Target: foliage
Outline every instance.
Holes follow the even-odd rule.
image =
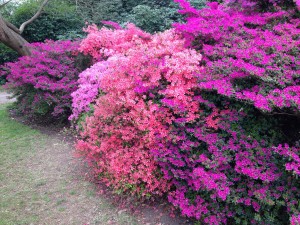
[[[187,24],[175,24],[176,30],[186,37],[186,46],[192,46],[203,54],[201,65],[205,65],[202,72],[196,75],[198,82],[195,100],[199,102],[199,118],[192,121],[176,114],[177,119],[172,124],[169,137],[162,136],[157,148],[153,151],[165,175],[176,186],[176,190],[168,197],[172,203],[180,208],[185,215],[196,218],[207,224],[286,224],[290,215],[292,221],[299,215],[299,183],[297,177],[299,173],[299,135],[292,138],[285,134],[286,130],[280,125],[284,122],[292,126],[284,117],[268,116],[262,112],[289,114],[298,127],[294,132],[299,132],[299,83],[299,55],[296,51],[299,47],[299,19],[294,19],[288,12],[282,11],[271,13],[242,12],[232,8],[226,8],[215,3],[209,3],[210,8],[197,10],[186,1],[178,0],[182,8],[181,13],[188,15]],[[257,134],[256,130],[262,127],[264,131]],[[256,121],[248,120],[254,116]],[[257,129],[249,129],[249,125]],[[288,141],[290,144],[280,144]]]
[[[288,9],[292,7],[300,9],[300,1],[298,0],[224,0],[224,3],[230,6],[230,7],[234,7],[236,6],[240,9],[245,10],[266,12],[267,11],[277,11],[281,9]]]
[[[18,56],[17,53],[6,46],[4,44],[0,43],[0,66],[7,62],[13,61],[17,59]],[[5,7],[1,8],[0,11],[1,16],[2,16],[6,18],[10,16],[10,12],[14,10],[16,6],[14,4],[8,3]],[[7,80],[3,77],[0,77],[0,85],[4,84],[6,81]],[[4,3],[0,1],[0,5],[2,3]]]
[[[28,56],[20,57],[18,61],[12,63],[8,63],[4,65],[2,74],[7,73],[7,81],[6,88],[13,92],[18,99],[17,106],[22,113],[27,116],[36,116],[46,118],[52,115],[53,118],[65,119],[71,114],[71,93],[77,89],[77,80],[79,71],[75,65],[76,52],[78,47],[78,43],[69,41],[48,41],[44,43],[34,43],[30,45],[32,49],[32,55]]]
[[[84,21],[91,23],[100,23],[100,21],[105,20],[120,21],[122,17],[123,9],[123,1],[119,0],[104,0],[100,1],[92,0],[77,0],[73,2],[76,4],[78,13]]]
[[[299,33],[300,19],[293,19],[291,15],[284,11],[273,13],[265,13],[248,15],[238,11],[226,12],[216,4],[211,3],[211,9],[206,9],[190,12],[191,16],[187,19],[187,24],[175,24],[176,28],[184,33],[187,40],[187,45],[191,45],[202,52],[205,57],[203,62],[206,66],[205,72],[199,76],[200,80],[206,82],[201,82],[200,87],[207,90],[215,90],[220,94],[228,97],[246,101],[254,105],[255,107],[264,111],[272,111],[273,108],[282,109],[288,108],[292,113],[298,113],[300,106],[300,98],[299,73],[300,69],[299,58],[300,37]],[[190,9],[186,8],[184,12],[189,13]],[[212,22],[216,26],[209,26]]]
[[[299,118],[299,19],[294,17],[295,11],[284,11],[280,9],[271,13],[247,10],[240,11],[238,5],[220,5],[216,2],[208,3],[209,8],[197,10],[184,0],[178,0],[182,8],[181,12],[187,16],[187,24],[175,24],[176,31],[171,30],[153,35],[145,33],[131,25],[124,30],[114,24],[110,23],[116,30],[103,29],[99,31],[94,25],[88,28],[88,38],[82,42],[81,51],[92,56],[97,63],[88,70],[81,74],[79,91],[73,95],[74,119],[78,118],[88,110],[90,114],[82,125],[82,138],[77,147],[85,156],[107,183],[121,189],[141,194],[141,185],[143,194],[157,194],[167,190],[156,191],[157,174],[163,173],[164,177],[171,185],[168,195],[169,201],[181,209],[183,214],[197,219],[205,224],[288,224],[297,224],[299,217],[299,204],[300,190],[298,177],[300,173]],[[148,167],[139,169],[139,165],[147,165]],[[152,162],[153,167],[143,161]]]
[[[47,39],[58,40],[69,36],[72,38],[76,38],[82,35],[81,29],[84,24],[76,12],[75,6],[70,4],[65,1],[60,1],[56,0],[54,1],[50,1],[48,5],[45,7],[43,12],[37,20],[27,26],[22,36],[29,42],[41,42]],[[31,18],[36,12],[40,6],[40,1],[33,0],[25,1],[13,10],[11,15],[7,18],[10,22],[18,27],[24,22]]]
[[[146,0],[115,0],[111,1],[107,0],[102,1],[90,0],[78,0],[74,1],[78,8],[77,9],[80,14],[85,21],[94,23],[98,24],[101,20],[109,20],[121,23],[122,22],[127,22],[123,18],[128,16],[132,9],[140,5],[147,6],[153,8],[167,7],[172,1],[168,0],[163,1],[157,0],[152,1]]]
[[[185,49],[183,40],[171,30],[153,36],[143,32],[132,25],[128,25],[127,30],[110,30],[103,28],[99,31],[93,26],[89,28],[89,34],[86,40],[82,43],[81,50],[87,53],[91,53],[95,59],[105,59],[97,63],[90,69],[81,74],[80,84],[77,93],[73,95],[76,104],[74,106],[80,109],[86,99],[86,106],[91,103],[91,100],[97,98],[92,116],[88,117],[83,125],[82,139],[76,147],[82,152],[95,168],[96,173],[101,174],[103,180],[117,188],[139,194],[146,195],[161,194],[168,190],[169,185],[162,178],[149,150],[154,147],[156,135],[148,127],[162,128],[156,119],[159,113],[158,108],[154,101],[158,96],[173,96],[182,95],[182,99],[177,101],[190,101],[182,94],[187,92],[184,88],[189,88],[196,79],[190,79],[195,71],[190,71],[202,57],[194,51]],[[91,98],[80,98],[80,101],[76,100],[88,90]],[[102,47],[99,55],[96,49]],[[187,82],[186,86],[182,87],[183,81]],[[94,92],[89,91],[94,84]],[[160,114],[161,118],[168,119],[164,115]],[[193,103],[189,102],[191,108]],[[96,85],[95,81],[100,81]],[[97,91],[101,88],[101,93]]]
[[[0,65],[2,65],[7,62],[13,61],[17,59],[17,53],[12,50],[6,46],[4,44],[0,43]]]
[[[0,4],[2,5],[2,4],[6,3],[5,6],[0,8],[1,17],[2,15],[4,18],[8,18],[15,9],[16,9],[17,5],[14,1],[6,2],[8,1],[0,0]]]
[[[80,0],[75,2],[78,6],[78,10],[84,20],[90,22],[97,24],[104,20],[107,21],[107,20],[117,22],[123,25],[129,23],[127,22],[136,24],[138,27],[148,32],[155,33],[153,32],[162,31],[171,28],[171,24],[175,21],[179,21],[182,17],[177,13],[178,5],[174,3],[170,0],[161,1],[159,0],[155,1],[143,0],[128,0],[124,1],[118,0],[111,1],[105,0],[106,1],[84,0]],[[192,4],[200,8],[205,6],[205,0],[193,0]]]
[[[147,5],[138,5],[132,9],[131,13],[127,15],[126,20],[130,21],[136,25],[140,28],[149,32],[153,33],[156,31],[162,31],[167,29],[170,28],[175,18],[177,21],[179,17],[177,13],[177,9],[175,7],[173,8],[167,7],[153,8]]]
[[[6,46],[4,44],[0,43],[0,66],[7,62],[9,62],[17,60],[18,56],[17,53]],[[0,86],[6,83],[6,76],[0,76]],[[1,72],[1,67],[0,70]]]
[[[125,14],[125,16],[122,21],[123,22],[127,21],[133,23],[142,29],[148,32],[155,33],[153,32],[163,31],[171,28],[173,23],[177,22],[182,20],[182,17],[177,13],[178,9],[178,5],[173,2],[166,4],[153,4],[149,2],[145,1],[145,4],[140,4],[132,8],[132,10]],[[201,0],[195,0],[191,3],[199,8],[203,8],[205,5],[205,1]]]

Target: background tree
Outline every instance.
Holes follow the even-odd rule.
[[[0,12],[0,42],[17,52],[20,55],[30,55],[30,50],[27,46],[29,42],[40,42],[46,39],[51,39],[55,40],[60,39],[72,39],[80,36],[80,32],[82,28],[83,23],[78,15],[76,14],[75,5],[71,5],[68,1],[51,0],[53,1],[45,0],[42,1],[38,0],[29,0],[25,1],[20,4],[14,3],[9,0],[1,5],[2,10]]]
[[[40,6],[40,7],[36,13],[29,19],[21,24],[19,28],[18,28],[0,15],[0,42],[11,48],[16,51],[20,55],[29,55],[32,53],[31,52],[28,46],[28,42],[21,35],[23,32],[26,26],[31,23],[39,17],[42,12],[43,8],[45,7],[49,0],[44,0]],[[6,1],[8,2],[3,3],[0,7],[1,8],[8,4],[11,0]]]
[[[94,0],[69,0],[76,5],[77,12],[82,16],[83,20],[88,22],[97,24],[99,25],[102,20],[110,20],[124,25],[126,23],[131,22],[135,24],[139,27],[146,31],[153,33],[153,32],[162,31],[170,28],[173,22],[180,21],[182,17],[177,13],[179,8],[177,4],[172,1],[174,0],[104,0],[100,1]],[[198,8],[201,8],[205,6],[205,0],[191,0],[191,3]]]
[[[82,20],[76,12],[75,6],[66,1],[58,0],[51,0],[45,8],[39,18],[30,24],[24,31],[22,35],[29,42],[41,42],[47,39],[55,40],[62,39],[72,39],[76,38],[81,37],[82,33],[82,27],[84,26],[84,22]],[[28,19],[38,10],[39,6],[39,2],[35,0],[28,0],[14,9],[13,14],[8,18],[10,22],[18,26]]]

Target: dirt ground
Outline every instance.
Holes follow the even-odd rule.
[[[96,184],[89,174],[89,169],[83,161],[75,155],[74,145],[75,139],[71,136],[66,134],[65,129],[55,127],[50,124],[47,127],[43,126],[33,125],[29,123],[29,126],[40,131],[42,135],[40,140],[36,140],[36,150],[33,156],[22,161],[18,166],[22,169],[30,173],[30,185],[25,187],[35,194],[35,199],[24,199],[25,203],[21,214],[26,217],[26,215],[33,215],[37,218],[34,224],[41,225],[70,225],[68,224],[89,225],[95,224],[104,225],[108,224],[121,225],[125,224],[132,225],[136,224],[153,225],[170,225],[191,224],[186,219],[176,216],[174,212],[170,214],[169,207],[165,201],[148,204],[137,203],[128,197],[117,196],[101,184]],[[8,103],[14,101],[7,99],[8,94],[0,91],[0,104]],[[14,174],[8,174],[14,179],[18,180],[19,185],[14,188],[19,190],[23,188],[22,180]],[[12,118],[24,123],[28,125],[28,121],[18,118]]]

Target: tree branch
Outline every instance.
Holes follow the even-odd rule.
[[[45,7],[49,0],[44,0],[44,1],[39,9],[33,17],[27,21],[22,24],[19,29],[20,33],[22,34],[26,26],[31,23],[39,17],[42,12],[43,8]]]

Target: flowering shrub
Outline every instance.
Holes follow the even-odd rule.
[[[90,113],[82,125],[81,139],[76,148],[83,154],[93,167],[96,174],[101,176],[106,183],[124,191],[146,195],[167,193],[170,202],[181,209],[183,215],[195,218],[205,224],[299,224],[299,204],[300,190],[298,177],[300,164],[299,127],[299,20],[289,12],[280,10],[268,14],[250,10],[239,11],[238,2],[230,9],[231,3],[223,6],[215,2],[209,3],[209,8],[197,10],[184,0],[177,0],[182,7],[181,13],[187,14],[187,24],[175,24],[175,29],[152,35],[143,32],[132,25],[125,29],[110,30],[106,28],[99,30],[94,26],[88,28],[89,36],[82,42],[81,51],[92,56],[97,63],[80,75],[80,86],[73,96],[74,113],[72,117],[76,119],[82,114]]]
[[[271,112],[273,108],[282,109],[288,108],[295,113],[299,112],[300,106],[300,62],[299,57],[300,37],[299,33],[300,19],[293,19],[287,12],[283,11],[274,13],[248,14],[234,10],[227,11],[216,3],[210,3],[211,8],[200,10],[199,11],[185,7],[183,12],[191,15],[187,20],[187,24],[175,24],[175,27],[184,34],[187,40],[187,45],[191,45],[202,52],[204,56],[203,63],[206,65],[205,70],[199,77],[201,89],[212,90],[216,90],[218,94],[237,99],[246,101],[252,104],[259,109]],[[183,1],[182,5],[187,4]]]
[[[73,100],[73,113],[70,119],[75,120],[79,118],[81,114],[90,110],[90,105],[94,104],[99,92],[102,77],[103,77],[108,65],[105,61],[108,57],[120,54],[124,54],[134,48],[141,44],[147,43],[150,39],[151,35],[144,32],[132,24],[128,24],[126,29],[122,29],[115,23],[108,21],[103,21],[105,25],[113,26],[116,30],[109,29],[105,27],[99,30],[96,25],[89,26],[86,30],[88,34],[87,38],[82,41],[79,50],[84,54],[92,56],[95,63],[92,67],[83,72],[79,76],[79,89],[72,94]]]
[[[141,33],[142,36],[148,36],[147,40],[138,41],[137,39],[127,43],[128,49],[117,53],[106,60],[96,63],[91,69],[84,72],[85,80],[82,80],[77,94],[84,90],[84,81],[89,85],[96,80],[100,80],[101,93],[95,93],[98,95],[92,116],[88,117],[83,125],[82,140],[78,142],[77,148],[95,168],[95,172],[102,175],[102,179],[108,184],[112,184],[115,188],[143,195],[160,195],[169,189],[169,184],[161,175],[150,151],[154,146],[156,138],[156,133],[154,129],[166,132],[165,127],[161,126],[161,121],[167,121],[171,119],[160,109],[156,103],[161,97],[163,104],[183,103],[184,107],[173,110],[179,113],[185,111],[184,106],[191,109],[196,108],[197,103],[193,103],[191,90],[197,83],[194,74],[198,71],[194,69],[201,59],[201,55],[192,50],[185,49],[183,40],[171,29],[170,31],[151,36]],[[191,119],[197,116],[191,111],[187,116]],[[119,31],[114,31],[117,36]]]
[[[246,113],[237,111],[233,106],[217,107],[211,102],[204,102],[202,98],[198,96],[194,98],[203,106],[199,108],[200,118],[194,121],[187,122],[185,117],[178,118],[172,122],[167,136],[157,133],[158,142],[152,150],[156,160],[160,165],[165,176],[176,187],[174,191],[169,193],[169,201],[180,208],[183,214],[200,220],[206,224],[286,224],[289,215],[298,214],[299,207],[297,199],[299,198],[299,182],[296,177],[299,172],[299,146],[294,146],[275,144],[271,137],[277,131],[273,124],[261,131],[267,140],[256,140],[253,134],[244,129],[249,122]],[[252,121],[250,125],[255,126],[257,130],[262,128]],[[266,125],[273,121],[269,119]],[[260,120],[261,116],[255,119]]]
[[[71,113],[71,93],[77,89],[77,79],[79,71],[75,65],[76,52],[78,48],[78,43],[69,41],[47,41],[44,43],[34,43],[29,46],[32,48],[32,55],[21,57],[18,61],[11,63],[4,64],[4,69],[8,71],[6,88],[12,91],[17,98],[17,106],[25,116],[42,116],[45,118],[51,116],[54,118],[66,119]]]
[[[204,60],[200,63],[205,67],[196,75],[198,82],[197,88],[194,87],[194,101],[198,102],[198,109],[191,110],[178,103],[174,105],[162,104],[164,110],[174,117],[167,122],[160,122],[169,129],[167,135],[156,132],[157,143],[151,151],[166,177],[176,188],[169,196],[169,201],[180,208],[183,214],[197,219],[207,224],[287,224],[289,217],[292,224],[298,222],[299,208],[298,201],[300,192],[298,179],[299,169],[299,136],[290,139],[281,125],[285,120],[281,117],[271,117],[261,112],[289,113],[298,127],[294,132],[299,132],[299,84],[299,19],[294,19],[286,12],[250,14],[223,7],[214,2],[209,4],[209,8],[199,10],[193,9],[187,1],[178,0],[182,7],[181,12],[188,15],[186,24],[175,24],[176,30],[186,37],[186,46],[192,46],[202,53]],[[191,112],[198,112],[198,116],[190,120],[185,115]],[[184,107],[187,111],[181,115],[172,109]],[[288,141],[290,144],[280,144]]]

